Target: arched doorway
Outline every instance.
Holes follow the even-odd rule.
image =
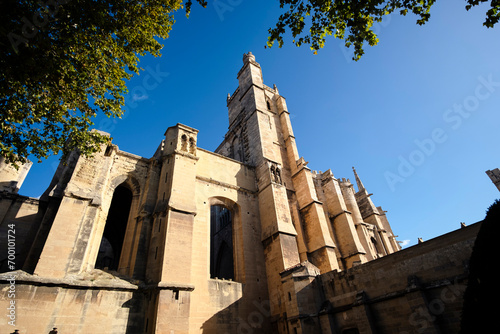
[[[129,188],[122,184],[115,189],[109,210],[104,231],[95,265],[96,269],[118,270],[125,234],[133,196],[132,192]]]

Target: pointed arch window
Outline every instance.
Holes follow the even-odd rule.
[[[378,245],[376,240],[372,235],[371,240],[371,241],[374,247],[377,254],[380,254],[380,249],[379,251]]]
[[[220,278],[229,279],[234,280],[234,274],[233,253],[232,246],[228,246],[228,244],[224,241],[222,241],[218,248],[216,258],[215,265],[215,269],[214,276]]]
[[[213,278],[228,279],[235,280],[234,268],[233,245],[233,237],[232,214],[228,209],[220,205],[212,205],[210,209],[211,213],[210,226],[211,243],[210,256],[210,277]]]
[[[191,137],[189,140],[189,153],[194,155],[196,151],[196,143],[195,139]]]
[[[181,150],[187,152],[188,150],[188,139],[186,135],[184,133],[181,137]]]

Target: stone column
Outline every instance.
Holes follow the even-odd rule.
[[[329,213],[329,217],[333,227],[339,249],[347,269],[352,267],[354,263],[367,263],[366,252],[359,238],[353,218],[353,213],[349,211],[345,202],[338,180],[335,179],[330,170],[322,174],[321,184],[326,200],[326,206]]]
[[[331,236],[331,232],[326,217],[322,202],[318,200],[311,172],[303,158],[299,156],[291,123],[285,100],[282,96],[277,95],[275,98],[281,125],[281,134],[284,140],[286,148],[286,154],[292,177],[293,188],[297,198],[300,214],[303,220],[305,243],[307,247],[310,260],[316,266],[323,272],[339,269],[339,265],[335,251],[335,245]]]

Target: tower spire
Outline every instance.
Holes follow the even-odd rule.
[[[363,184],[360,179],[354,167],[352,167],[355,177],[358,189],[358,192],[365,189]]]

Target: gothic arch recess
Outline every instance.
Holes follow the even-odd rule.
[[[134,196],[138,196],[140,193],[141,187],[139,183],[135,177],[130,175],[122,175],[115,177],[111,182],[109,188],[113,191],[109,193],[112,193],[119,185],[123,185],[127,187],[132,191],[133,195]]]
[[[209,266],[210,278],[229,279],[243,283],[242,280],[244,270],[243,257],[243,245],[241,231],[241,225],[240,208],[236,203],[227,198],[221,197],[213,197],[208,200],[210,213],[209,230],[210,241],[209,258]]]
[[[108,213],[95,265],[95,268],[100,269],[118,270],[128,223],[132,201],[132,191],[125,184],[121,184],[114,190],[112,199]]]
[[[111,197],[111,202],[106,215],[104,228],[102,232],[101,242],[98,246],[99,251],[96,257],[95,268],[100,269],[114,270],[129,276],[139,276],[134,274],[134,267],[136,260],[139,255],[137,252],[137,241],[141,236],[140,221],[136,218],[138,210],[140,191],[141,188],[139,182],[132,175],[121,175],[114,178],[110,183],[108,195]]]

